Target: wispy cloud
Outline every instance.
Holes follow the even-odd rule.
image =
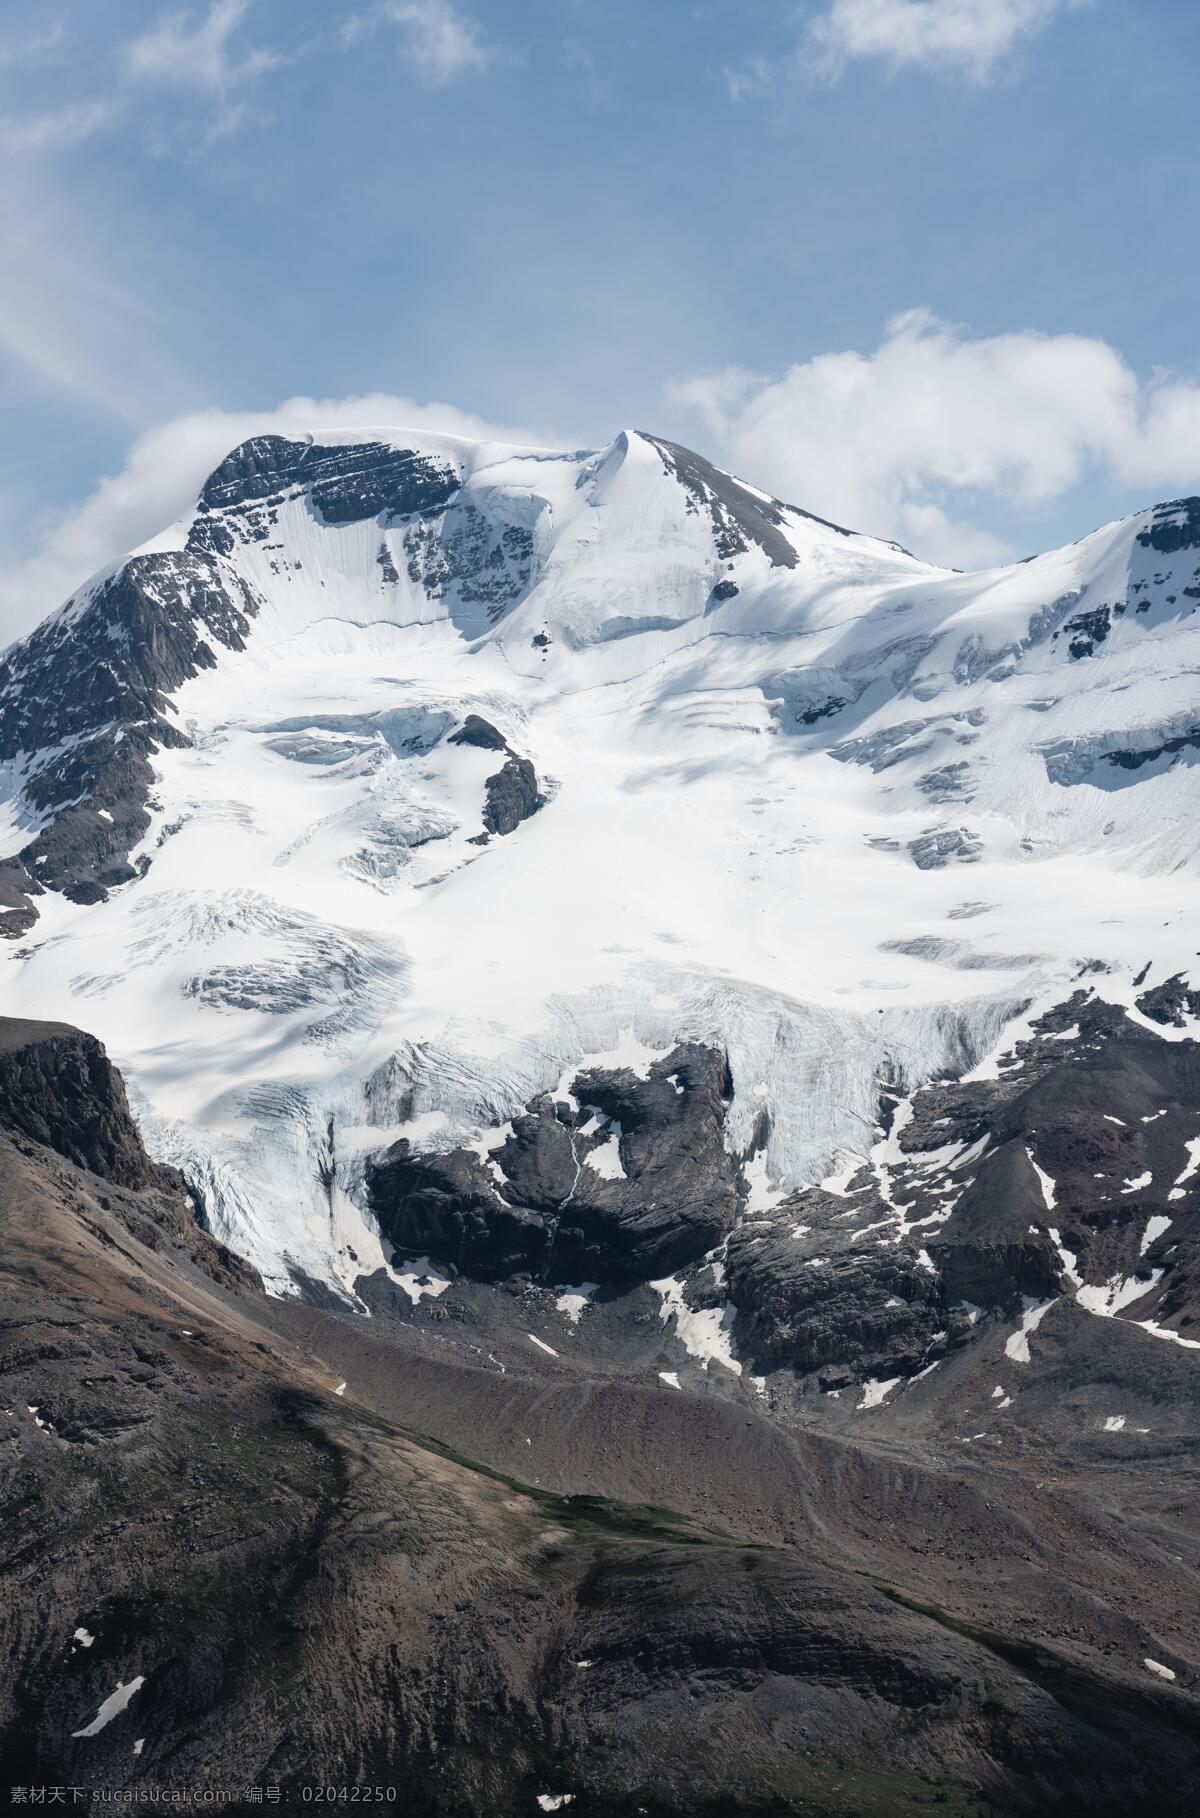
[[[161,414],[165,397],[179,408],[197,395],[193,350],[185,345],[177,355],[173,347],[186,342],[185,316],[170,304],[175,263],[157,234],[121,234],[108,215],[83,201],[60,165],[43,156],[23,162],[19,180],[0,187],[0,357],[6,365],[5,392],[22,379],[46,394],[51,413],[65,405],[75,408],[83,422],[105,422],[134,431]]]
[[[117,79],[100,95],[32,112],[0,114],[0,148],[14,154],[49,153],[73,148],[109,129],[125,114],[133,92],[191,97],[195,105],[178,114],[173,126],[178,135],[207,142],[239,130],[251,116],[252,92],[260,81],[317,48],[339,43],[345,49],[385,32],[394,40],[398,54],[424,86],[435,90],[488,68],[497,56],[481,25],[447,0],[373,0],[296,48],[247,41],[255,0],[208,0],[208,4],[161,11],[142,32],[116,48]],[[0,43],[0,70],[22,68],[58,56],[72,39],[58,23],[36,37]],[[150,136],[159,138],[160,116],[152,115]]]
[[[71,149],[109,130],[121,111],[115,102],[97,100],[81,102],[36,114],[0,117],[0,145],[11,154],[48,152]]]
[[[483,72],[494,61],[494,52],[478,22],[458,11],[448,0],[378,0],[378,4],[348,20],[342,32],[342,42],[348,46],[374,34],[382,25],[396,28],[400,53],[427,87],[443,87],[466,75]]]
[[[875,62],[892,74],[919,69],[984,85],[994,80],[1021,43],[1047,28],[1058,15],[1090,5],[1093,0],[833,0],[806,23],[796,54],[780,63],[759,58],[726,73],[727,90],[734,101],[744,101],[775,86],[781,75],[788,80],[837,81],[852,62]]]
[[[211,100],[216,110],[210,125],[210,137],[234,130],[245,115],[244,91],[261,77],[284,66],[290,59],[277,49],[264,46],[238,48],[234,40],[253,0],[214,0],[206,13],[189,10],[165,12],[143,34],[124,45],[123,62],[128,77],[142,84],[190,91]]]
[[[0,40],[0,71],[18,68],[29,68],[57,56],[71,40],[65,26],[60,20],[32,37]]]
[[[926,556],[965,567],[981,565],[1016,553],[978,521],[1012,508],[1035,510],[1059,500],[1084,479],[1152,495],[1194,489],[1200,468],[1200,383],[1186,375],[1139,376],[1112,346],[1098,338],[1025,332],[975,338],[921,309],[896,317],[874,351],[824,353],[774,376],[729,369],[699,376],[672,388],[674,398],[699,412],[722,460],[802,506],[857,529],[899,539]]]

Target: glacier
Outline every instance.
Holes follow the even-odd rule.
[[[809,516],[661,439],[628,430],[600,451],[527,450],[373,426],[294,443],[262,436],[230,452],[185,518],[96,578],[2,662],[0,870],[7,878],[6,1013],[87,1022],[123,1069],[151,1152],[183,1169],[212,1228],[284,1294],[314,1281],[352,1307],[358,1277],[383,1265],[399,1284],[418,1279],[377,1230],[364,1185],[369,1158],[405,1134],[434,1149],[483,1142],[524,1106],[601,1057],[662,1056],[682,1041],[723,1049],[735,1086],[726,1133],[764,1204],[880,1151],[880,1090],[904,1096],[927,1081],[987,1072],[1000,1043],[1086,980],[1099,996],[1132,1009],[1136,987],[1188,972],[1198,845],[1191,768],[1200,747],[1200,514],[1193,500],[1158,506],[1021,565],[964,575]],[[160,667],[130,682],[129,590]],[[123,784],[101,800],[93,751]]]

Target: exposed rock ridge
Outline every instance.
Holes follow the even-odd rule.
[[[1174,553],[1183,549],[1200,548],[1200,496],[1192,496],[1161,503],[1154,508],[1150,524],[1139,533],[1137,540],[1141,545],[1165,554]]]
[[[779,500],[765,500],[684,446],[640,432],[659,453],[668,472],[674,475],[688,495],[691,509],[709,513],[717,555],[726,561],[747,551],[753,543],[763,550],[773,567],[794,568],[798,562],[797,552],[784,533],[784,508]],[[840,527],[831,525],[826,527],[840,531]]]
[[[229,555],[239,542],[265,541],[277,520],[279,507],[286,499],[305,496],[319,521],[332,525],[350,524],[378,517],[406,517],[442,511],[459,490],[460,480],[456,468],[410,449],[402,449],[380,442],[327,446],[270,435],[252,438],[233,450],[214,471],[201,492],[198,513],[189,534],[189,548]]]
[[[170,696],[183,682],[216,663],[213,644],[239,651],[261,603],[247,582],[215,556],[194,552],[158,552],[132,558],[79,601],[50,619],[0,659],[0,760],[24,767],[22,797],[29,824],[40,828],[18,854],[0,864],[0,933],[19,936],[37,919],[31,899],[53,888],[81,902],[102,900],[108,889],[137,875],[127,856],[150,825],[146,805],[152,782],[150,758],[160,748],[189,742],[172,716]]]

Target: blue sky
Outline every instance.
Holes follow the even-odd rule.
[[[1064,541],[1137,504],[1200,486],[1200,370],[1194,72],[1200,65],[1200,7],[1187,0],[605,0],[202,0],[183,10],[142,0],[6,0],[0,32],[0,390],[6,431],[0,463],[0,620],[15,630],[91,567],[149,531],[223,436],[298,394],[327,401],[385,394],[426,422],[462,423],[457,411],[567,445],[603,443],[627,423],[681,438],[795,501],[965,566]]]

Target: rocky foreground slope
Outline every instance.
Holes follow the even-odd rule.
[[[179,1180],[146,1161],[116,1077],[96,1043],[68,1027],[0,1024],[0,1299],[5,1407],[0,1435],[0,1642],[8,1668],[0,1695],[0,1753],[11,1782],[137,1788],[394,1784],[402,1809],[431,1814],[616,1813],[1185,1812],[1200,1769],[1196,1666],[1187,1653],[1198,1549],[1184,1447],[1167,1436],[1182,1417],[1175,1348],[1109,1322],[1121,1342],[1094,1351],[1110,1399],[1136,1391],[1157,1429],[1134,1474],[1115,1440],[1068,1447],[1046,1415],[1072,1329],[1042,1322],[1037,1369],[1011,1361],[958,1375],[960,1399],[998,1369],[1030,1378],[1031,1413],[1005,1425],[1011,1449],[965,1453],[905,1431],[818,1436],[754,1410],[605,1370],[558,1372],[547,1350],[500,1339],[502,1378],[455,1345],[419,1344],[405,1327],[266,1298],[255,1276],[197,1230]],[[1075,1314],[1087,1344],[1102,1322]],[[632,1503],[671,1496],[676,1512]]]

